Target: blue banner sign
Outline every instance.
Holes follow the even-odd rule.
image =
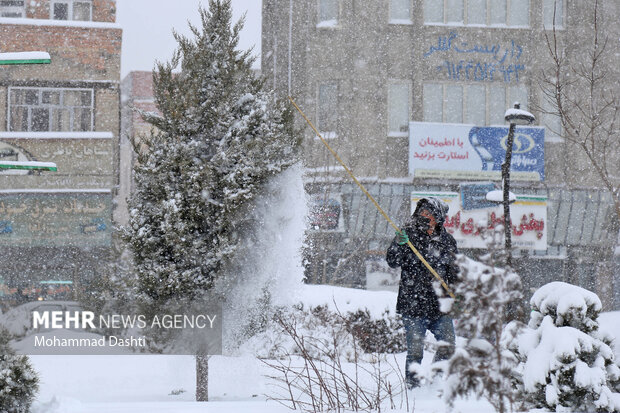
[[[462,124],[410,122],[409,171],[414,177],[472,180],[501,180],[501,166],[505,158],[509,127],[480,127]],[[516,127],[512,151],[511,176],[513,180],[543,181],[545,177],[544,170],[544,127]]]
[[[497,206],[497,203],[486,200],[486,195],[487,193],[496,189],[494,184],[489,182],[490,183],[463,183],[460,185],[462,210],[469,210],[491,208]]]

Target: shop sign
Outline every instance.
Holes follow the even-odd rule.
[[[509,127],[478,127],[473,125],[417,122],[410,122],[409,174],[417,178],[431,178],[473,180],[501,180],[501,166],[505,159]],[[511,165],[511,178],[515,180],[544,181],[544,127],[517,127],[515,131]]]
[[[318,231],[333,231],[340,232],[344,230],[342,214],[341,198],[339,194],[334,195],[316,194],[312,196],[309,217],[309,225],[311,229]]]
[[[32,247],[41,246],[73,246],[82,247],[109,246],[111,242],[111,214],[112,202],[110,193],[70,192],[0,192],[0,245]]]
[[[486,195],[487,193],[496,189],[494,184],[489,182],[490,183],[461,183],[460,188],[462,207],[465,210],[469,210],[487,208],[495,207],[495,203],[487,200]]]

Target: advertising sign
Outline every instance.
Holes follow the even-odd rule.
[[[482,180],[501,180],[501,166],[505,158],[509,127],[477,127],[472,125],[416,122],[410,122],[409,173],[415,177]],[[515,131],[511,167],[511,180],[544,181],[544,127],[517,127]]]
[[[0,246],[65,246],[72,245],[84,247],[109,246],[111,242],[112,226],[111,221],[112,201],[110,193],[68,192],[0,192]]]
[[[324,232],[342,232],[344,229],[341,198],[339,194],[328,195],[324,194],[316,194],[312,196],[311,201],[309,215],[309,224],[311,229]]]
[[[477,249],[488,248],[489,239],[484,236],[481,230],[485,228],[491,230],[504,224],[503,206],[500,204],[491,208],[466,210],[462,207],[461,196],[458,192],[413,192],[411,196],[411,212],[415,211],[416,204],[422,198],[432,196],[440,199],[447,203],[449,207],[447,218],[444,227],[456,239],[458,248]],[[512,242],[513,247],[518,249],[541,250],[547,250],[547,197],[535,195],[517,195],[515,203],[511,204]],[[502,230],[495,241],[504,246],[504,234]]]
[[[494,207],[496,204],[487,200],[485,195],[489,192],[495,190],[495,184],[488,182],[490,183],[462,183],[460,186],[462,208],[465,210],[469,210]]]

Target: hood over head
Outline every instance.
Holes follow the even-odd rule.
[[[422,209],[427,209],[435,218],[439,224],[443,225],[447,217],[447,213],[449,208],[447,204],[443,201],[437,198],[433,197],[427,197],[429,198],[424,198],[417,202],[415,211],[413,215],[416,216],[419,214]]]
[[[437,222],[437,230],[441,231],[447,217],[447,213],[449,208],[447,204],[443,201],[437,198],[433,197],[429,197],[427,198],[423,198],[417,202],[416,208],[413,214],[407,221],[404,226],[407,227],[412,227],[414,224],[416,219],[419,215],[422,210],[425,209],[429,211],[435,218]]]

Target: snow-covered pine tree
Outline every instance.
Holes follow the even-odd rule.
[[[200,9],[202,28],[191,26],[193,39],[174,33],[179,46],[171,62],[157,65],[154,75],[155,100],[161,116],[147,114],[147,120],[158,128],[143,144],[135,170],[136,189],[130,201],[130,222],[123,235],[133,253],[135,266],[139,279],[139,291],[154,300],[193,296],[211,288],[227,260],[234,256],[239,238],[245,235],[239,231],[242,211],[259,192],[268,178],[282,171],[296,161],[299,144],[292,126],[292,114],[268,92],[263,91],[263,82],[255,77],[251,70],[252,58],[249,51],[236,51],[243,20],[231,26],[232,14],[230,0],[210,0],[208,10]],[[180,66],[180,72],[172,72]]]
[[[149,308],[164,308],[169,300],[190,300],[203,295],[225,276],[223,269],[236,255],[248,225],[243,215],[269,179],[297,162],[300,142],[294,131],[291,112],[270,93],[263,90],[263,81],[254,77],[251,68],[253,60],[249,51],[236,51],[243,19],[232,26],[232,12],[230,0],[210,0],[208,10],[200,9],[201,27],[191,26],[192,38],[174,33],[179,46],[170,63],[158,63],[153,75],[155,102],[162,115],[143,114],[157,129],[148,139],[133,143],[139,156],[135,170],[135,191],[129,201],[130,219],[123,236],[133,254],[139,292],[145,297]],[[199,353],[196,359],[197,375],[196,400],[208,400],[207,383],[208,357]]]
[[[471,393],[488,400],[498,412],[502,413],[513,409],[514,399],[514,371],[517,366],[517,361],[513,354],[505,348],[501,339],[505,325],[514,317],[513,310],[518,308],[522,300],[521,283],[519,276],[515,273],[494,267],[492,254],[488,254],[484,259],[489,262],[483,263],[477,262],[463,256],[459,257],[458,262],[460,269],[460,282],[456,285],[455,293],[458,298],[455,310],[457,321],[455,328],[457,335],[465,338],[465,343],[457,346],[453,355],[444,365],[437,367],[445,372],[444,392],[443,396],[448,405],[452,405],[456,397],[466,397]]]
[[[580,287],[561,282],[553,282],[545,285],[535,292],[530,301],[532,310],[528,327],[519,334],[512,334],[513,339],[508,341],[508,345],[520,361],[520,372],[522,373],[521,396],[528,408],[542,408],[554,411],[607,412],[620,412],[620,370],[614,359],[614,355],[610,346],[612,338],[598,329],[597,319],[602,307],[599,298],[593,293]]]
[[[30,407],[38,390],[38,376],[30,364],[27,356],[19,355],[15,355],[13,351],[8,344],[10,337],[10,333],[3,327],[0,331],[0,411],[8,413],[26,413],[30,411]]]

